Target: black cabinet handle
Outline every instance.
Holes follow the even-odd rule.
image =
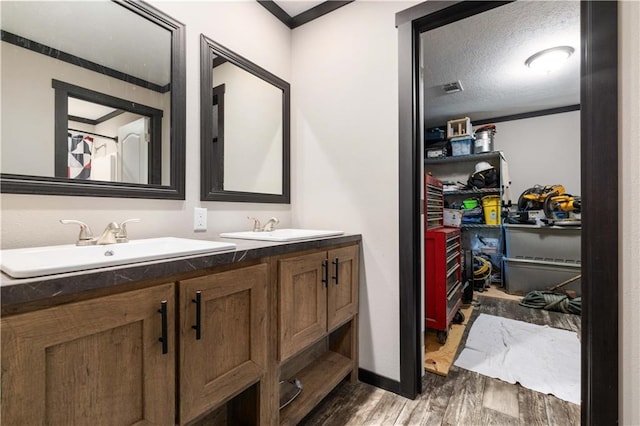
[[[161,302],[161,307],[158,311],[161,315],[161,326],[162,332],[161,330],[162,336],[158,339],[162,344],[162,354],[168,354],[168,330],[167,307],[167,301],[165,300]]]
[[[322,283],[324,284],[325,288],[328,287],[328,260],[323,260],[322,264],[323,274]]]
[[[200,340],[201,338],[201,291],[197,291],[196,294],[196,298],[191,301],[196,304],[196,324],[191,327],[196,331],[196,340]]]
[[[336,257],[332,262],[335,267],[335,276],[332,277],[335,282],[336,286],[337,285],[339,284],[339,280],[338,276],[339,276],[338,272],[339,264],[339,259]]]

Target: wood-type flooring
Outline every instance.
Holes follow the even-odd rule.
[[[453,366],[446,377],[428,373],[423,377],[423,393],[413,401],[364,383],[351,384],[344,381],[316,407],[300,424],[308,426],[321,425],[449,425],[454,426],[497,425],[549,425],[568,426],[580,424],[580,406],[559,399],[554,396],[542,394],[525,388],[517,384],[513,385]],[[480,303],[473,313],[458,351],[462,350],[472,323],[479,314],[483,313],[579,332],[580,328],[580,316],[539,310],[522,307],[515,301],[482,296],[476,293],[476,298]]]

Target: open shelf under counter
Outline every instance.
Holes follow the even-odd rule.
[[[302,392],[288,405],[283,408],[280,412],[280,424],[294,425],[298,423],[334,388],[354,370],[354,361],[336,352],[329,350],[312,363],[300,371],[295,377],[300,380],[303,387]]]

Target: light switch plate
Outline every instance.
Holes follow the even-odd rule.
[[[194,231],[207,231],[207,208],[199,208],[195,207],[194,210]]]

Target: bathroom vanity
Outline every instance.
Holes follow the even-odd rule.
[[[13,279],[3,275],[1,289],[2,317],[2,420],[8,424],[102,424],[108,418],[111,424],[296,424],[342,380],[357,380],[358,358],[358,296],[360,235],[341,236],[285,243],[235,240],[236,250],[28,279]],[[304,390],[289,404],[280,411],[279,382],[298,379]]]

